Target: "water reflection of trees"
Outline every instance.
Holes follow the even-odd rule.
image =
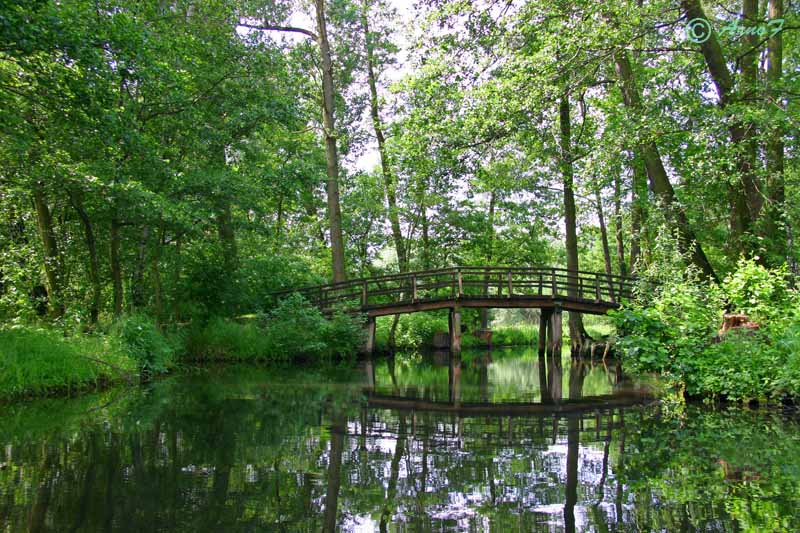
[[[281,386],[249,371],[227,382],[205,379],[164,381],[145,393],[96,409],[109,401],[108,395],[78,399],[69,412],[59,412],[56,403],[44,404],[41,414],[26,410],[0,415],[0,529],[19,531],[179,530],[333,530],[364,522],[380,530],[439,530],[464,526],[533,531],[565,530],[690,529],[725,530],[736,524],[763,530],[790,525],[800,486],[795,422],[762,415],[733,416],[702,412],[677,420],[660,417],[654,408],[604,409],[536,416],[460,416],[454,413],[377,409],[362,401],[362,389],[381,389],[381,375],[396,394],[406,394],[403,382],[379,361],[374,368],[377,378],[346,387],[320,381]],[[422,384],[410,393],[424,399],[463,402],[465,396],[482,402],[491,397],[492,383],[486,365],[451,361],[442,369],[444,393]],[[566,404],[580,399],[592,369],[588,363],[573,362],[534,377],[548,383],[541,400]],[[720,461],[725,460],[736,479],[722,479]],[[35,431],[17,421],[25,416],[38,420]]]

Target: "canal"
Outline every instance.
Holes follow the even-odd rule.
[[[652,401],[649,384],[628,381],[616,363],[573,362],[568,357],[544,361],[531,349],[466,352],[457,361],[444,354],[399,356],[331,370],[273,369],[245,366],[194,368],[136,389],[118,388],[96,394],[3,405],[0,414],[0,531],[321,531],[785,531],[800,530],[800,418],[788,410],[669,405]]]

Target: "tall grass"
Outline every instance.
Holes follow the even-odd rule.
[[[538,338],[538,328],[528,325],[515,325],[513,326],[503,326],[492,328],[492,339],[491,343],[493,347],[514,346],[529,346],[535,344]],[[471,334],[467,333],[462,336],[462,347],[467,348],[475,348],[489,346],[486,342],[478,338]]]
[[[349,358],[357,353],[364,340],[361,321],[339,313],[327,318],[300,297],[289,297],[267,316],[257,317],[244,323],[221,318],[214,318],[205,325],[191,329],[186,336],[183,358],[193,360],[263,361],[283,363],[304,359],[316,361],[329,361]]]
[[[57,391],[71,392],[94,386],[99,383],[129,378],[137,373],[137,366],[134,359],[122,351],[120,346],[105,337],[82,336],[66,337],[54,331],[29,327],[17,327],[0,330],[0,398],[5,400],[25,396],[42,395]]]
[[[185,338],[183,359],[208,360],[255,361],[262,361],[270,358],[271,348],[271,343],[254,322],[240,323],[221,318],[211,319],[207,325],[190,330]]]

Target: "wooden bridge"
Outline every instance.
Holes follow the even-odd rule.
[[[469,266],[438,269],[349,280],[343,282],[283,291],[272,294],[279,299],[294,293],[300,294],[326,314],[339,310],[349,313],[364,313],[368,318],[366,351],[371,352],[374,345],[375,317],[448,308],[450,312],[450,351],[460,352],[460,309],[465,308],[539,308],[542,312],[539,341],[543,349],[545,334],[549,334],[551,344],[560,343],[561,333],[561,311],[568,311],[592,314],[602,314],[619,307],[620,302],[632,296],[635,280],[629,277],[582,271],[574,272],[554,267],[502,267]]]

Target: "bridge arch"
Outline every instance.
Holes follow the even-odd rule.
[[[556,267],[460,266],[348,280],[343,282],[282,291],[273,295],[278,299],[293,293],[300,294],[327,315],[337,310],[364,314],[368,317],[366,351],[371,352],[374,347],[375,318],[384,316],[440,309],[450,309],[450,321],[451,351],[460,352],[460,317],[462,308],[536,308],[541,310],[543,319],[540,324],[540,349],[546,333],[552,344],[561,342],[561,314],[564,310],[589,314],[605,314],[633,295],[635,278],[584,271],[573,272]]]

